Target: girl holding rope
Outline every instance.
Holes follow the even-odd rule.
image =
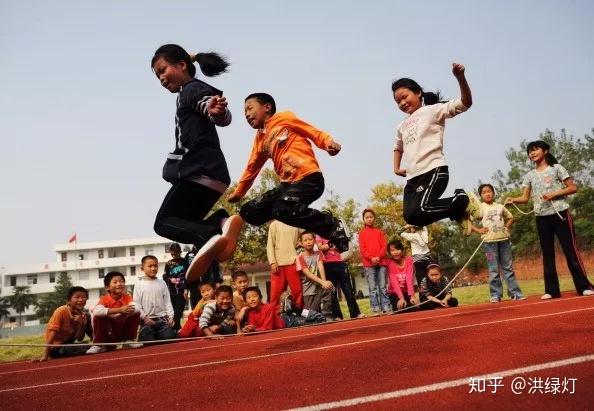
[[[548,143],[539,140],[530,142],[527,147],[528,158],[535,164],[535,169],[526,174],[522,183],[523,191],[522,195],[518,197],[510,197],[505,200],[505,204],[527,203],[531,197],[533,201],[537,227],[543,258],[545,293],[540,299],[560,298],[559,282],[555,264],[554,235],[558,238],[566,258],[568,267],[571,273],[575,287],[578,293],[585,296],[594,295],[593,286],[587,278],[582,260],[577,249],[573,221],[569,208],[566,197],[577,192],[577,187],[567,171],[549,151],[550,147]]]

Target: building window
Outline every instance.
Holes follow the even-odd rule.
[[[104,251],[103,249],[99,249],[98,252],[98,257],[99,259],[103,259],[104,257]]]
[[[85,271],[87,270],[83,271],[79,271],[79,281],[85,281],[89,279],[89,271]]]
[[[85,259],[84,256],[85,258],[84,254],[79,254],[78,256],[78,260],[82,261],[83,260]]]
[[[135,276],[136,274],[136,268],[137,267],[134,266],[130,267],[130,274],[131,276]]]
[[[135,247],[130,247],[129,250],[129,256],[133,257],[134,255],[135,257]]]
[[[56,273],[53,272],[49,274],[49,282],[51,283],[55,283],[56,281]]]
[[[13,287],[17,285],[17,277],[15,276],[10,276],[10,286],[14,286]]]
[[[98,271],[98,278],[104,278],[105,276],[105,270],[104,268],[100,268]]]
[[[61,260],[62,262],[66,262],[67,260],[67,253],[65,252],[61,252]]]
[[[145,248],[145,255],[152,255],[154,254],[154,250],[151,248]]]
[[[34,275],[27,275],[27,284],[29,285],[33,285],[37,284],[37,274],[32,274]]]

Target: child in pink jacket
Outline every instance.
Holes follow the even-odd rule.
[[[399,310],[409,306],[413,306],[417,304],[414,291],[414,266],[412,257],[406,255],[404,248],[401,242],[397,241],[393,241],[388,244],[388,252],[390,256],[387,267],[388,275],[388,284],[387,289],[394,311]]]

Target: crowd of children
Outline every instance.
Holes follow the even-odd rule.
[[[333,156],[341,152],[341,145],[325,132],[301,120],[290,112],[277,112],[275,99],[267,93],[252,93],[244,99],[244,114],[249,125],[257,130],[248,163],[234,191],[226,199],[236,203],[245,196],[267,160],[271,158],[281,185],[241,205],[239,215],[231,216],[223,209],[210,212],[228,188],[231,181],[216,128],[229,125],[232,118],[222,91],[196,78],[195,61],[206,76],[214,76],[226,71],[229,63],[215,52],[191,55],[178,45],[168,44],[156,50],[150,66],[164,88],[176,94],[175,147],[163,166],[163,178],[172,184],[155,218],[154,230],[162,236],[194,247],[183,259],[179,243],[171,246],[172,259],[167,264],[162,280],[157,278],[158,260],[149,254],[142,259],[141,268],[145,276],[138,281],[133,295],[127,294],[124,274],[112,271],[103,278],[106,292],[92,308],[90,317],[84,310],[89,294],[83,287],[73,287],[68,293],[67,304],[56,309],[47,326],[45,350],[40,360],[111,350],[119,343],[134,349],[146,342],[255,332],[343,319],[337,299],[339,287],[346,299],[351,319],[363,316],[353,295],[349,272],[340,254],[349,249],[350,235],[344,222],[329,213],[309,207],[324,191],[324,179],[311,143]],[[403,218],[407,223],[400,237],[410,243],[413,256],[408,256],[401,241],[388,241],[384,232],[375,225],[375,211],[363,210],[363,227],[358,236],[361,261],[369,288],[370,309],[374,314],[458,306],[452,294],[451,282],[438,262],[431,258],[427,225],[445,218],[462,223],[465,233],[481,233],[487,259],[491,303],[504,298],[500,272],[506,280],[508,296],[515,301],[525,299],[513,271],[510,237],[511,213],[495,200],[494,187],[483,183],[478,191],[481,201],[473,194],[457,188],[451,198],[440,198],[448,185],[449,173],[443,152],[444,121],[467,111],[473,103],[463,64],[454,63],[451,70],[459,85],[460,98],[442,102],[439,93],[425,92],[416,81],[404,77],[391,83],[396,106],[408,116],[398,125],[394,147],[393,173],[406,178],[403,200]],[[566,198],[578,190],[567,170],[558,164],[547,143],[537,140],[529,144],[526,152],[536,168],[524,176],[522,196],[507,198],[504,204],[525,203],[532,198],[543,256],[546,299],[561,297],[555,268],[554,235],[559,239],[578,292],[583,295],[594,295],[575,244],[574,226]],[[217,264],[232,257],[243,222],[259,226],[272,220],[268,235],[267,254],[271,272],[270,303],[263,302],[261,290],[250,285],[246,272],[235,271],[232,286],[222,284]],[[189,297],[192,309],[182,326],[181,319]],[[86,334],[92,337],[92,344],[78,344]]]

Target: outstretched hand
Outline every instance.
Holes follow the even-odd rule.
[[[208,112],[210,116],[219,116],[225,114],[228,104],[225,97],[217,96],[213,96],[209,101],[207,107]]]

